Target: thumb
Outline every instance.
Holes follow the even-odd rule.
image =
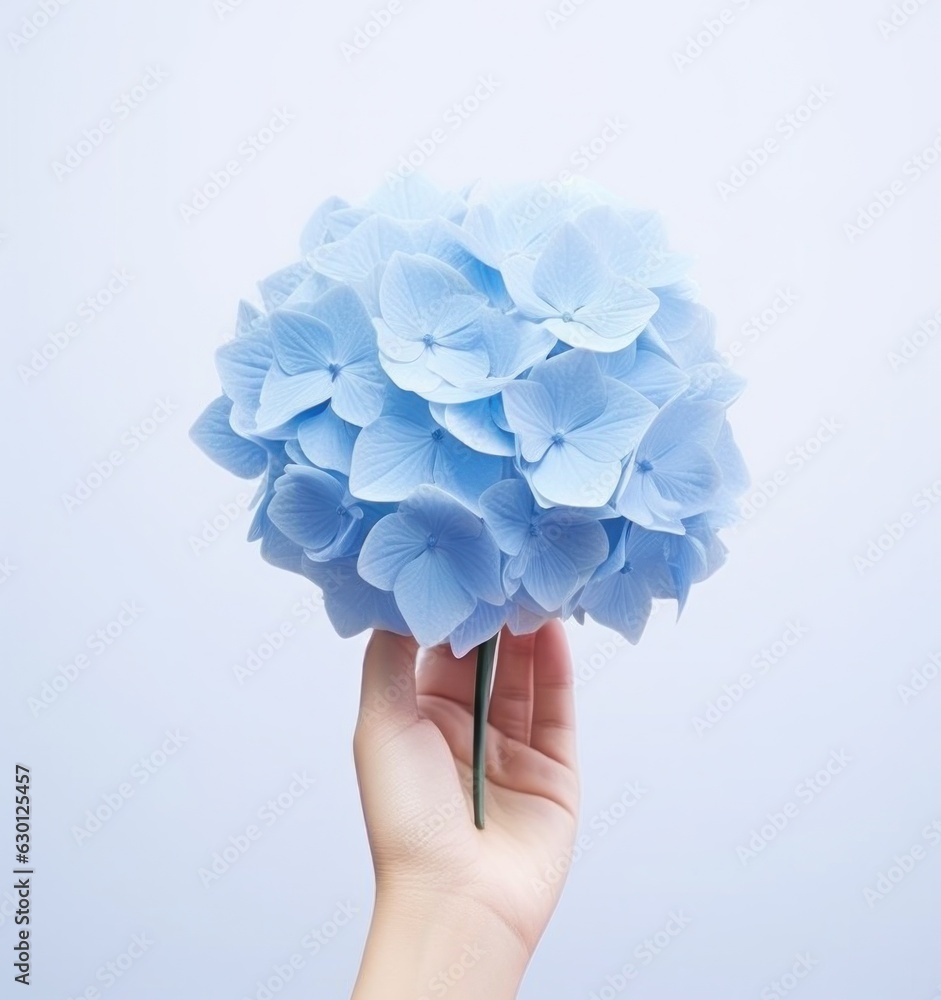
[[[379,733],[383,741],[418,721],[415,675],[416,669],[417,642],[411,637],[401,636],[387,631],[375,630],[367,645],[364,660],[357,733],[369,739]]]

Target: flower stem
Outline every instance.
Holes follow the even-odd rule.
[[[475,824],[478,829],[484,829],[484,803],[486,747],[486,726],[490,697],[491,683],[498,635],[494,635],[477,648],[477,659],[474,712],[473,753],[473,791]]]

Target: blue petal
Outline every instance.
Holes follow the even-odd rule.
[[[567,441],[561,441],[551,445],[539,462],[522,468],[535,492],[551,504],[583,507],[603,505],[613,494],[620,481],[621,461],[597,461],[584,454],[576,445]]]
[[[607,405],[608,395],[607,383],[601,373],[595,354],[589,351],[571,350],[537,365],[530,372],[529,380],[546,386],[552,396],[554,429],[569,432],[588,423],[603,414]]]
[[[616,572],[598,581],[591,582],[586,586],[580,601],[581,606],[596,621],[619,632],[634,645],[638,642],[643,632],[652,609],[651,593],[645,577],[638,571]]]
[[[275,494],[268,507],[268,515],[281,532],[305,549],[318,553],[328,549],[334,557],[351,555],[355,549],[358,533],[362,519],[362,511],[354,505],[345,505],[346,490],[334,477],[317,469],[298,466],[288,466],[275,485]]]
[[[601,352],[621,351],[638,337],[652,315],[656,312],[659,302],[656,295],[640,285],[625,279],[612,282],[594,301],[572,311],[573,320],[567,323],[564,319],[549,319],[546,325],[555,336],[575,347],[582,347]]]
[[[283,268],[259,282],[258,286],[266,309],[270,312],[281,305],[311,272],[309,264],[305,261],[301,261]]]
[[[361,363],[367,359],[372,361],[374,369],[378,372],[378,365],[375,360],[377,341],[375,329],[362,301],[353,289],[343,286],[330,290],[311,305],[311,315],[330,330],[336,353],[330,360],[344,366],[357,362]]]
[[[548,544],[542,544],[531,554],[522,579],[527,591],[540,606],[549,612],[559,609],[563,603],[579,586],[579,574],[573,562],[561,548]]]
[[[597,249],[604,263],[619,276],[628,277],[649,287],[657,287],[670,284],[682,278],[690,264],[689,259],[668,251],[661,221],[655,213],[643,213],[620,211],[606,205],[584,211],[577,219],[578,227]]]
[[[593,460],[605,462],[622,461],[633,451],[658,412],[657,407],[641,394],[613,379],[606,379],[607,399],[603,413],[595,419],[567,433],[565,439]]]
[[[273,313],[271,319],[271,335],[274,352],[280,367],[287,375],[296,375],[316,370],[326,370],[336,359],[336,352],[332,333],[326,325],[313,316],[300,312],[281,309]]]
[[[338,210],[349,207],[347,201],[335,196],[330,196],[317,207],[302,231],[300,245],[303,253],[308,254],[324,243],[332,239],[329,229],[330,216]]]
[[[431,550],[426,550],[398,574],[394,589],[396,602],[415,638],[422,646],[429,647],[440,643],[474,611],[477,602],[460,583],[449,562]]]
[[[264,314],[248,301],[241,299],[238,306],[235,335],[239,338],[248,337],[255,333],[265,322]]]
[[[372,527],[363,543],[357,562],[358,571],[364,580],[379,589],[391,591],[401,570],[427,549],[427,534],[420,523],[415,523],[399,511],[383,517]]]
[[[594,246],[571,222],[564,222],[555,232],[543,251],[533,271],[532,286],[537,295],[553,308],[545,315],[560,315],[567,312],[572,312],[596,300],[604,290],[606,271]]]
[[[419,254],[411,256],[396,252],[392,257],[385,271],[380,288],[380,306],[383,319],[394,332],[409,339],[420,340],[424,337],[436,338],[459,329],[471,321],[486,303],[484,296],[477,292],[457,271],[427,255]]]
[[[339,418],[330,406],[320,413],[307,419],[299,425],[297,431],[298,443],[309,460],[322,469],[335,470],[349,477],[352,452],[359,431],[358,427]]]
[[[623,380],[634,389],[644,395],[660,408],[681,394],[690,384],[690,377],[671,362],[652,352],[642,350],[637,352],[635,363]]]
[[[395,218],[407,220],[436,219],[443,217],[459,221],[466,214],[467,207],[463,199],[451,192],[439,190],[422,174],[416,172],[403,178],[393,185],[384,184],[368,199],[368,205],[376,211]]]
[[[325,609],[332,625],[340,637],[348,638],[369,629],[380,629],[407,636],[411,633],[396,605],[392,593],[377,589],[362,579],[357,572],[355,558],[324,563],[304,563],[304,573],[315,583],[322,588]]]
[[[287,375],[275,365],[269,372],[262,388],[260,406],[256,415],[257,425],[260,431],[267,431],[280,426],[307,410],[329,399],[332,391],[332,379],[326,370],[316,370],[293,376]]]
[[[507,463],[503,458],[476,452],[446,432],[437,444],[434,469],[434,483],[457,498],[466,506],[476,512],[479,506],[479,498],[484,491],[505,476]]]
[[[447,405],[432,403],[431,410],[436,420],[459,440],[474,450],[486,454],[506,457],[513,456],[516,452],[514,435],[499,427],[494,418],[494,396],[465,403]]]
[[[215,354],[215,362],[224,393],[238,406],[254,412],[258,407],[261,389],[274,358],[273,349],[265,336],[247,336],[228,343],[218,348]]]
[[[341,418],[358,426],[364,426],[375,420],[382,411],[385,389],[385,377],[378,365],[372,361],[364,363],[352,363],[341,369],[335,377],[333,384],[332,407]]]
[[[190,429],[190,437],[212,460],[236,476],[248,479],[256,478],[266,469],[268,461],[266,449],[240,436],[233,431],[229,422],[233,402],[223,395],[210,403]]]
[[[530,535],[530,528],[533,516],[534,501],[530,490],[525,481],[517,479],[508,479],[497,483],[486,491],[480,498],[480,505],[485,522],[502,551],[514,556],[519,554]]]
[[[690,298],[691,292],[681,286],[678,292],[671,289],[659,291],[660,305],[650,321],[650,328],[659,337],[682,367],[687,367],[713,358],[715,343],[715,317],[704,307]]]
[[[311,263],[315,270],[339,281],[356,283],[368,280],[377,268],[385,264],[396,251],[411,251],[414,241],[407,227],[385,216],[375,215],[366,219],[345,237],[317,248],[310,256]]]
[[[414,488],[423,483],[431,483],[434,479],[437,441],[428,427],[400,417],[390,415],[380,417],[361,431],[354,446],[351,462],[350,489],[354,496],[376,501],[403,501]]]
[[[509,427],[516,436],[521,454],[526,461],[538,462],[551,445],[556,428],[554,400],[549,390],[543,385],[530,379],[511,382],[504,389],[502,394],[504,410]]]
[[[479,600],[474,611],[468,618],[454,629],[449,638],[453,654],[459,659],[498,633],[506,621],[506,605],[495,605]]]

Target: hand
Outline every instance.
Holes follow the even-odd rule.
[[[403,997],[433,986],[423,977],[461,962],[466,973],[447,995],[454,1000],[461,996],[511,997],[559,899],[575,838],[579,805],[572,670],[564,627],[552,620],[535,634],[517,637],[504,630],[500,639],[487,730],[485,830],[477,830],[473,820],[471,763],[476,652],[457,660],[445,645],[424,652],[417,673],[415,640],[381,632],[374,633],[366,651],[360,712],[354,739],[354,755],[377,884],[376,911],[355,997],[395,996],[386,977],[383,994],[370,992],[369,984],[388,972],[385,959],[414,969],[402,968]],[[425,943],[406,959],[402,927]],[[477,946],[490,956],[479,961],[467,954],[474,936],[487,942]]]

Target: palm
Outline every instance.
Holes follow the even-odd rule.
[[[487,729],[486,826],[482,832],[474,826],[471,794],[474,669],[474,653],[458,662],[444,646],[429,651],[421,661],[415,681],[414,713],[390,712],[386,721],[379,712],[369,730],[361,724],[357,733],[357,765],[378,878],[406,878],[433,891],[455,892],[489,908],[534,947],[555,907],[567,868],[577,825],[579,790],[575,763],[571,671],[563,628],[554,621],[534,635],[516,638],[505,632],[501,640]],[[398,660],[400,676],[407,676],[409,658],[414,656],[413,642],[377,633],[367,655],[367,676],[371,657]]]

